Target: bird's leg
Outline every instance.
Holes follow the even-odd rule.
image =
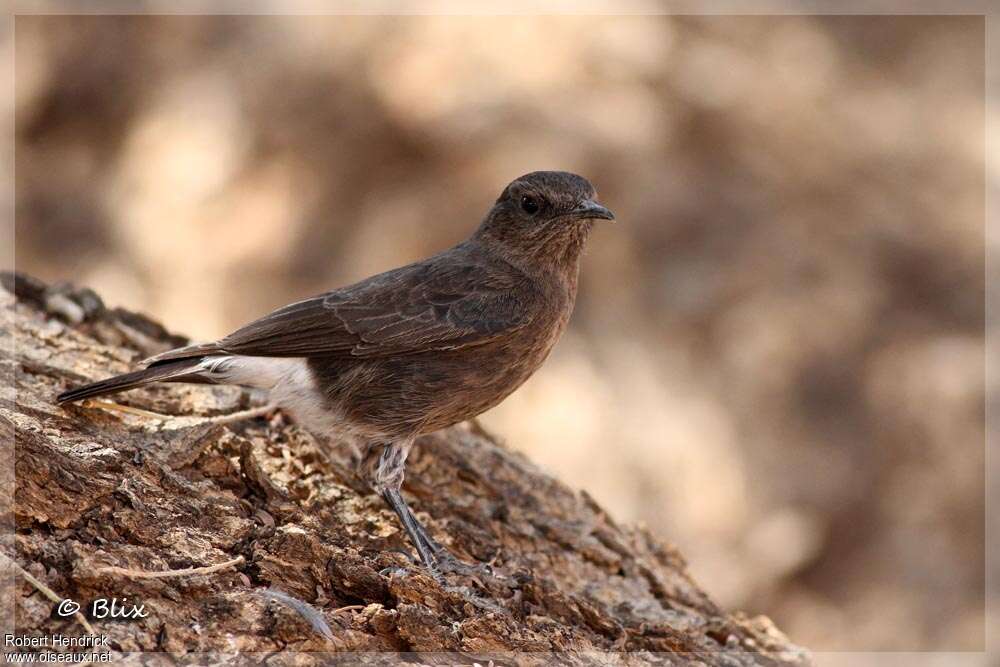
[[[403,498],[399,489],[389,488],[382,491],[382,496],[398,516],[411,542],[416,549],[424,565],[433,573],[438,573],[438,560],[433,548],[429,546],[426,540],[426,532],[411,511]]]
[[[488,564],[469,565],[459,560],[445,547],[432,538],[425,528],[416,518],[405,501],[400,491],[404,476],[404,466],[412,441],[386,443],[377,443],[369,446],[361,463],[362,473],[373,487],[384,499],[397,515],[411,542],[416,549],[422,562],[436,579],[440,579],[442,573],[458,573],[478,579],[488,577],[495,581],[502,581],[503,577],[498,576]]]
[[[447,549],[433,538],[422,524],[418,521],[416,524],[417,534],[426,547],[432,552],[439,565],[442,558],[446,558],[451,556]]]
[[[438,570],[438,563],[440,555],[445,552],[444,548],[431,538],[412,512],[402,496],[400,489],[403,482],[405,463],[412,441],[370,445],[361,463],[363,474],[372,486],[385,500],[390,507],[397,515],[411,542],[416,549],[424,565],[435,574]]]

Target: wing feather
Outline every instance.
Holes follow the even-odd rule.
[[[481,344],[525,326],[531,320],[531,301],[537,297],[528,283],[509,271],[496,271],[481,262],[441,257],[378,275],[356,284],[284,307],[247,325],[219,341],[217,347],[227,353],[255,356],[336,356],[372,357],[402,355],[435,350],[446,350]]]

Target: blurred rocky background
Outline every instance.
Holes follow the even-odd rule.
[[[194,338],[215,338],[274,307],[427,255],[467,236],[507,181],[529,170],[566,169],[589,176],[620,223],[597,228],[585,260],[579,304],[570,330],[542,371],[506,403],[483,418],[487,426],[570,484],[588,491],[624,521],[643,521],[680,546],[700,583],[723,603],[771,615],[793,640],[816,650],[977,650],[984,643],[984,23],[978,17],[456,17],[408,16],[197,17],[21,16],[16,19],[16,267],[45,279],[92,286],[112,304],[139,310]]]

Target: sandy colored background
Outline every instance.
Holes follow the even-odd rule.
[[[583,269],[581,293],[571,329],[541,372],[483,421],[534,460],[607,505],[619,519],[645,522],[683,549],[698,580],[724,604],[769,614],[796,641],[817,650],[974,650],[983,648],[984,190],[984,24],[974,17],[21,17],[16,19],[17,267],[45,279],[91,285],[112,304],[140,310],[195,338],[214,338],[277,306],[430,254],[465,237],[509,179],[538,168],[566,169],[588,175],[621,222],[595,231]]]

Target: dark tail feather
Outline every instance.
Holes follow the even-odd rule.
[[[76,401],[97,396],[112,394],[157,381],[174,380],[199,381],[198,375],[186,373],[201,363],[201,358],[188,358],[120,375],[63,392],[56,397],[57,404]]]

